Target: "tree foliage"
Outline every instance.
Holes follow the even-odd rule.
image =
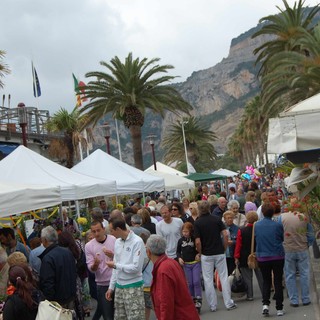
[[[90,81],[85,88],[85,96],[91,100],[80,111],[86,114],[88,123],[94,125],[107,114],[110,113],[112,117],[123,121],[125,125],[129,129],[133,146],[134,159],[136,168],[143,169],[143,163],[141,141],[141,127],[143,126],[146,108],[164,117],[165,111],[170,111],[178,114],[182,112],[188,113],[192,108],[173,87],[167,84],[176,77],[167,75],[168,71],[174,68],[170,65],[162,65],[158,64],[159,58],[150,59],[144,58],[140,60],[139,58],[134,59],[130,52],[123,63],[116,55],[109,63],[103,61],[99,63],[108,70],[105,72],[99,71],[87,72],[86,77],[95,79]]]
[[[191,116],[192,117],[183,119],[187,153],[189,162],[194,166],[197,171],[206,171],[213,168],[213,162],[216,158],[216,154],[213,143],[216,139],[215,134],[209,130],[209,127],[204,125],[198,118]],[[169,164],[175,162],[181,163],[181,162],[185,163],[186,161],[182,128],[182,123],[172,123],[164,135],[162,143],[162,147],[164,150],[164,162]]]

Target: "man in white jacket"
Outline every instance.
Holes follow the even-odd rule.
[[[126,224],[124,218],[115,217],[110,219],[109,224],[110,233],[117,238],[114,251],[114,260],[106,262],[108,266],[113,269],[112,276],[110,282],[109,288],[106,294],[106,299],[111,300],[114,293],[115,316],[115,320],[120,319],[144,319],[144,301],[143,286],[142,271],[144,260],[146,253],[145,247],[142,239],[130,230],[126,228]]]

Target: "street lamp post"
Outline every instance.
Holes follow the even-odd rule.
[[[102,127],[105,129],[105,133],[106,145],[106,150],[109,155],[111,155],[110,146],[110,138],[111,134],[110,125],[107,124],[109,123],[105,123]]]
[[[152,150],[152,155],[154,167],[154,170],[157,171],[156,161],[155,157],[154,144],[154,138],[157,136],[153,135],[150,135],[148,136],[150,145]]]
[[[27,114],[26,110],[25,105],[24,103],[19,103],[18,106],[18,114],[19,124],[21,128],[22,134],[22,138],[23,144],[26,148],[27,146],[27,136],[26,132],[27,122]]]
[[[188,158],[187,151],[186,142],[185,135],[184,124],[186,124],[189,122],[187,121],[182,120],[181,124],[182,126],[183,139],[185,154],[186,159],[187,173],[189,176],[189,169]]]

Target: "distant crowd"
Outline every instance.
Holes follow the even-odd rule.
[[[59,233],[51,226],[33,232],[26,243],[19,242],[12,228],[0,228],[0,298],[3,303],[3,320],[35,320],[39,306],[45,299],[58,302],[63,308],[73,310],[75,319],[82,319],[94,312],[92,320],[128,319],[135,320],[150,319],[151,309],[159,320],[197,320],[201,311],[203,288],[211,312],[215,312],[218,307],[216,290],[221,290],[226,311],[237,309],[229,279],[238,269],[245,286],[245,298],[249,301],[262,296],[262,315],[267,316],[272,313],[270,309],[271,301],[275,299],[275,314],[281,317],[285,312],[283,308],[283,287],[287,289],[291,307],[307,306],[311,303],[309,288],[310,282],[310,265],[308,248],[314,241],[313,229],[305,213],[293,211],[284,212],[283,207],[287,192],[282,176],[276,176],[248,182],[239,178],[229,178],[227,184],[222,187],[219,182],[202,183],[193,199],[186,197],[168,200],[164,194],[154,199],[137,195],[124,210],[108,210],[106,200],[100,200],[99,205],[91,210],[91,228],[86,234],[85,242],[79,238],[79,227],[66,208],[62,209],[64,230]],[[248,257],[255,252],[257,267],[248,266]],[[261,292],[254,292],[252,282],[254,272]],[[92,309],[91,299],[97,300],[97,308]],[[300,280],[299,291],[297,285],[297,274]]]

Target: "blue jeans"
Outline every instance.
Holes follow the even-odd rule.
[[[97,307],[94,315],[92,319],[93,320],[99,320],[102,316],[104,320],[113,320],[114,318],[114,301],[108,301],[105,296],[106,293],[108,289],[108,286],[101,286],[97,285]]]
[[[202,297],[201,278],[201,266],[200,262],[196,262],[198,263],[190,264],[184,264],[183,268],[185,273],[190,293],[193,298],[200,298]]]
[[[290,303],[295,304],[299,304],[299,296],[297,286],[296,272],[299,271],[300,278],[301,296],[302,303],[310,303],[309,285],[310,287],[310,268],[309,255],[308,250],[300,252],[285,252],[285,273],[286,283],[290,301]]]

